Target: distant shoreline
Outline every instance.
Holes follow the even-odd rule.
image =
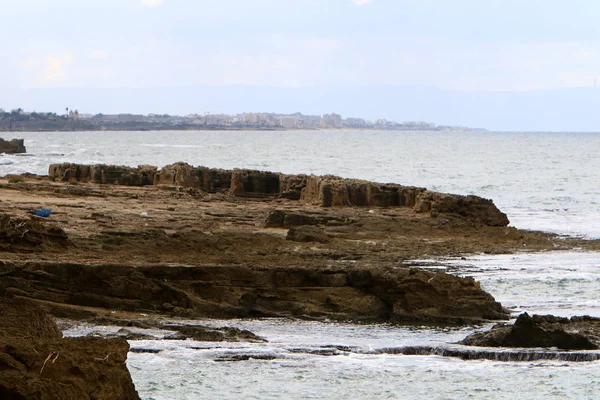
[[[463,128],[465,129],[412,129],[366,128],[345,127],[337,128],[312,128],[314,127],[298,128],[270,127],[262,128],[258,127],[206,126],[179,126],[141,127],[110,127],[104,126],[102,127],[72,128],[50,128],[46,129],[42,128],[24,128],[14,129],[0,128],[0,133],[8,132],[12,133],[17,132],[108,132],[115,131],[138,132],[165,131],[235,131],[270,132],[277,131],[282,132],[305,131],[379,131],[402,132],[489,132],[485,129]]]

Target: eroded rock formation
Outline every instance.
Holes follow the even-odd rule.
[[[221,192],[240,197],[279,197],[319,205],[323,207],[409,207],[420,213],[429,213],[433,218],[443,214],[454,214],[481,224],[492,226],[506,226],[509,222],[507,216],[495,207],[492,201],[475,196],[463,196],[431,192],[423,188],[393,184],[384,184],[352,179],[346,179],[334,176],[288,175],[262,171],[236,169],[232,170],[212,169],[204,167],[194,167],[185,163],[178,163],[166,166],[159,170],[155,167],[141,166],[136,168],[106,165],[96,165],[90,166],[64,163],[51,165],[49,169],[49,177],[55,180],[88,182],[132,186],[155,185],[173,185],[196,189],[209,193]]]
[[[5,139],[0,138],[0,153],[13,154],[22,153],[26,153],[26,148],[24,145],[24,139],[13,139],[9,141],[3,140]]]
[[[30,302],[1,297],[0,305],[0,398],[26,400],[103,399],[107,400],[120,399],[126,400],[139,398],[125,364],[129,347],[128,343],[122,339],[62,338],[62,334],[53,321],[40,309]]]

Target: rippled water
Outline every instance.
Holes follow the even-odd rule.
[[[600,238],[600,157],[600,134],[551,133],[331,132],[304,132],[165,132],[19,133],[17,137],[26,138],[27,156],[0,155],[0,175],[25,172],[46,173],[48,164],[61,162],[165,165],[179,161],[212,167],[230,168],[239,167],[295,173],[329,174],[426,187],[439,191],[480,195],[493,199],[517,227]],[[375,353],[371,350],[412,345],[451,346],[479,327],[453,330],[393,326],[306,322],[285,320],[227,321],[198,321],[213,326],[229,325],[251,330],[269,340],[266,344],[207,343],[190,341],[131,341],[131,347],[162,350],[155,354],[130,352],[128,366],[143,399],[466,399],[596,399],[600,390],[600,362],[520,362],[466,361],[436,356],[411,356]],[[470,257],[466,260],[450,259],[435,262],[439,267],[476,277],[493,296],[515,312],[546,313],[567,316],[585,314],[600,316],[600,254],[587,252],[552,252]],[[350,346],[357,350],[325,355],[316,354],[333,346]],[[247,361],[229,362],[217,361],[231,355],[243,356]],[[68,334],[86,334],[82,329]]]

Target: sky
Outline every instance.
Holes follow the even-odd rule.
[[[0,91],[11,89],[97,89],[183,87],[198,85],[262,85],[280,88],[299,88],[338,85],[420,85],[449,91],[468,92],[552,90],[564,88],[593,87],[600,76],[600,29],[596,26],[600,13],[600,1],[594,0],[350,0],[0,0],[2,48],[0,52]]]

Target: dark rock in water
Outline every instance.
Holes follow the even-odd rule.
[[[22,153],[26,153],[26,148],[24,145],[24,139],[13,139],[9,141],[3,140],[5,139],[0,138],[0,153],[13,154]]]
[[[287,234],[286,239],[287,240],[298,242],[311,242],[326,243],[330,242],[329,236],[325,233],[323,229],[311,226],[301,226],[303,227],[293,228],[289,229]]]
[[[133,340],[153,340],[156,338],[147,334],[137,332],[133,332],[127,329],[123,328],[115,333],[108,334],[104,334],[96,331],[90,333],[85,337],[94,338],[118,339]]]
[[[551,361],[578,362],[588,362],[600,360],[600,353],[596,352],[585,352],[538,350],[500,350],[496,351],[487,349],[483,350],[478,350],[466,348],[455,348],[424,346],[405,346],[407,347],[389,348],[383,348],[372,351],[372,353],[379,354],[393,354],[426,356],[430,355],[446,357],[459,358],[463,360],[488,360],[506,362],[529,362],[546,360]]]
[[[125,363],[129,347],[126,341],[121,339],[112,340],[81,338],[64,338],[55,323],[37,306],[29,302],[1,297],[0,302],[0,399],[99,399],[111,400],[116,399],[133,400],[139,398]]]
[[[235,342],[241,341],[250,342],[266,342],[266,340],[249,331],[230,327],[214,328],[204,326],[178,325],[167,325],[162,328],[178,332],[174,335],[165,337],[165,339],[178,340],[193,339],[191,340],[214,342],[224,341]]]
[[[275,355],[271,354],[229,354],[218,357],[213,361],[220,362],[235,362],[253,360],[265,360],[269,361],[279,358]]]
[[[490,347],[522,347],[526,348],[537,347],[554,347],[565,350],[589,350],[598,349],[600,335],[600,319],[588,317],[573,317],[571,320],[552,316],[540,316],[536,315],[532,317],[525,313],[518,317],[514,325],[504,324],[497,324],[490,331],[471,335],[460,343],[467,345]]]

